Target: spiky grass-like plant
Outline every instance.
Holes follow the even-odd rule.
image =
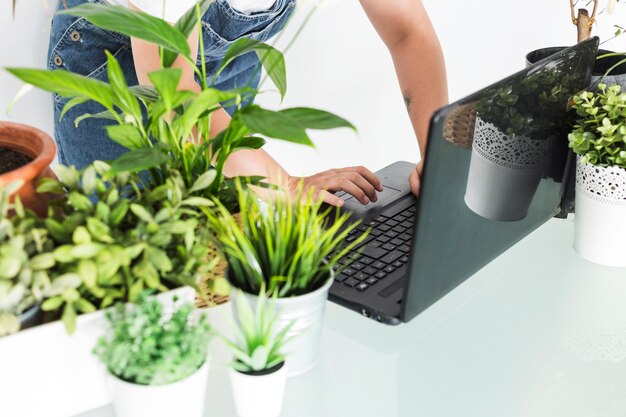
[[[332,270],[345,255],[365,239],[365,234],[353,242],[345,244],[348,233],[356,227],[358,223],[348,224],[349,214],[341,215],[331,208],[325,208],[321,200],[311,191],[300,190],[294,197],[288,198],[281,194],[269,204],[259,200],[253,192],[239,187],[238,200],[240,211],[237,219],[218,200],[214,210],[207,213],[216,246],[229,263],[229,279],[235,287],[252,294],[258,294],[264,286],[269,294],[275,294],[281,298],[301,295],[312,292],[321,287],[328,281]]]

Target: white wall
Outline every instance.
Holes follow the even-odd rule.
[[[287,51],[288,93],[283,106],[305,105],[330,110],[352,121],[359,129],[358,136],[346,129],[312,134],[318,148],[313,149],[277,142],[270,143],[267,148],[291,173],[301,175],[336,166],[360,164],[376,170],[398,159],[415,161],[419,159],[416,143],[403,103],[389,56],[356,0],[323,0],[323,4],[313,16],[291,50]],[[524,1],[500,0],[423,0],[439,35],[446,59],[451,101],[460,98],[522,68],[527,51],[546,46],[567,45],[575,42],[575,28],[569,19],[568,0],[528,0]],[[45,6],[47,1],[54,7],[53,0],[19,0],[15,20],[11,17],[9,1],[3,1],[0,7],[0,66],[45,66],[49,10]],[[0,71],[0,118],[28,123],[52,133],[51,101],[47,93],[33,92],[19,102],[8,115],[4,111],[21,84]],[[616,14],[599,16],[599,24],[593,31],[603,39],[610,39],[614,22],[626,27],[626,5],[620,5]],[[316,0],[298,0],[300,4],[297,14],[278,45],[285,45]],[[603,46],[618,50],[626,50],[626,35]],[[270,106],[277,106],[276,94],[269,93],[262,96],[261,103]],[[380,0],[392,4],[394,0]]]

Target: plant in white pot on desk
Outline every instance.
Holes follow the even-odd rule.
[[[288,372],[290,376],[305,372],[314,366],[318,356],[325,305],[329,289],[333,281],[333,267],[353,248],[361,243],[365,236],[345,245],[346,238],[358,224],[346,225],[348,215],[332,216],[332,210],[324,210],[321,202],[310,193],[302,192],[292,198],[281,196],[274,199],[270,205],[260,201],[253,192],[240,189],[238,201],[241,215],[235,217],[219,203],[215,211],[207,211],[209,222],[215,235],[215,244],[229,262],[227,277],[234,287],[243,290],[235,294],[251,299],[255,305],[258,301],[258,295],[262,288],[266,288],[268,294],[277,296],[276,305],[279,313],[278,330],[295,321],[288,333],[288,337],[298,336],[286,346],[286,353],[290,358]],[[331,217],[333,221],[332,225],[327,224]]]
[[[610,266],[626,266],[626,177],[626,93],[622,92],[619,85],[607,86],[600,83],[598,92],[584,91],[574,97],[572,103],[578,117],[574,130],[569,135],[569,145],[577,155],[575,229],[574,248],[581,256],[593,262]]]
[[[135,306],[119,304],[106,315],[111,328],[109,334],[100,339],[94,351],[105,365],[109,373],[109,384],[117,417],[136,417],[140,416],[161,417],[181,416],[190,417],[199,417],[203,415],[208,374],[208,349],[213,332],[204,315],[193,321],[192,314],[194,308],[192,304],[182,305],[167,317],[160,302],[156,300],[147,300],[143,295]]]
[[[34,214],[22,206],[20,198],[16,197],[13,205],[9,203],[9,197],[14,190],[11,184],[0,192],[0,336],[4,336],[39,323],[40,305],[45,293],[51,286],[49,271],[55,264],[52,241],[48,237],[47,232]],[[15,211],[14,217],[6,217],[9,210]]]
[[[275,298],[268,301],[263,288],[259,295],[255,308],[253,309],[249,300],[241,295],[234,297],[233,302],[237,315],[236,335],[234,341],[225,340],[235,356],[231,366],[230,377],[234,400],[238,415],[242,417],[277,417],[280,413],[282,406],[287,376],[287,370],[286,359],[282,352],[287,339],[287,334],[293,325],[293,321],[279,331],[275,329],[278,319],[275,302]]]

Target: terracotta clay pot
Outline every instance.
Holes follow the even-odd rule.
[[[54,174],[50,167],[55,155],[56,147],[52,138],[41,130],[26,125],[3,121],[0,121],[0,146],[16,151],[31,157],[32,161],[12,171],[0,175],[0,187],[3,187],[15,181],[23,181],[22,187],[12,195],[11,199],[18,195],[25,206],[33,210],[40,215],[46,215],[47,207],[51,196],[47,194],[38,194],[36,190],[39,180],[43,178],[55,178]]]

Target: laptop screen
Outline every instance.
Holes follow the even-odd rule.
[[[572,95],[588,86],[599,40],[595,38],[560,52],[474,94],[439,110],[432,118],[422,180],[409,281],[405,290],[402,319],[407,322],[517,242],[558,213],[564,188],[568,180],[566,167],[572,160],[567,145],[567,134],[572,122],[572,112],[568,112],[569,99]]]

